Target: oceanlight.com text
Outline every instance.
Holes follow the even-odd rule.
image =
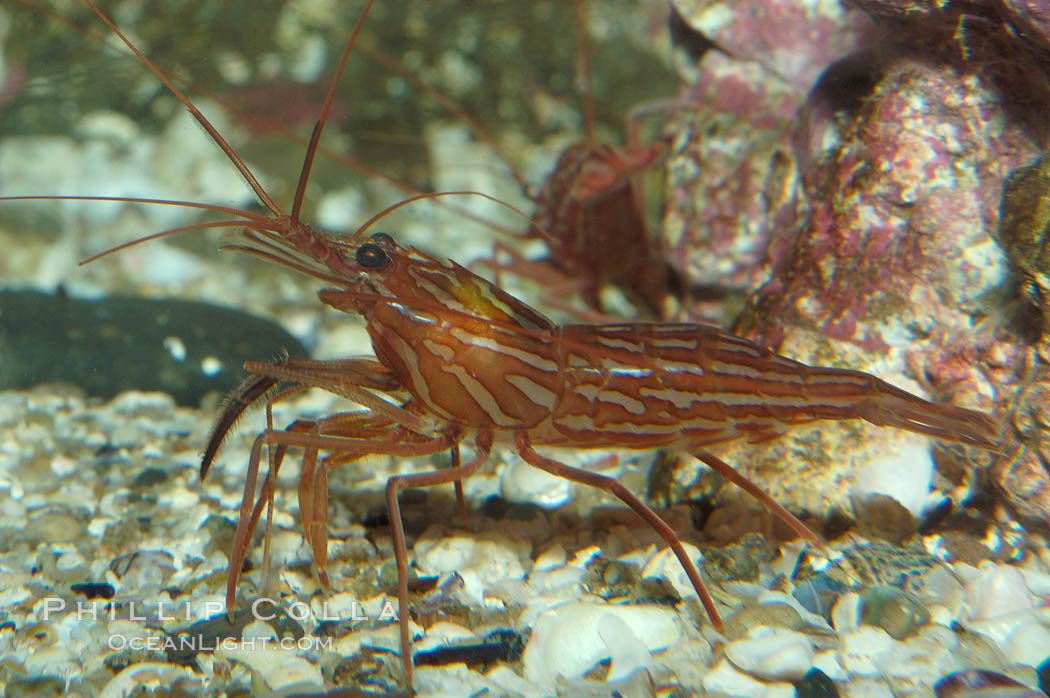
[[[266,637],[248,638],[226,638],[206,637],[202,635],[184,634],[173,636],[152,635],[148,636],[128,636],[116,634],[109,636],[107,643],[110,650],[119,651],[130,649],[135,651],[180,652],[213,652],[220,650],[231,652],[242,650],[253,651],[259,649],[279,649],[299,652],[322,650],[333,651],[333,637],[319,637],[305,636],[298,638],[285,637],[281,638]]]

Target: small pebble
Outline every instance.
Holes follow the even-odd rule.
[[[607,698],[620,696],[635,698],[655,698],[659,695],[651,673],[645,669],[640,669],[629,676],[615,681],[608,679],[600,681],[584,680],[571,682],[567,681],[559,684],[560,695],[571,695],[575,698]]]
[[[930,622],[930,611],[913,596],[893,587],[877,586],[865,590],[860,597],[860,623],[881,627],[895,640],[902,640],[914,635],[920,627]]]
[[[990,671],[973,669],[956,672],[935,683],[934,690],[936,698],[1045,698],[1045,695],[1005,675]]]
[[[478,540],[468,536],[456,535],[435,540],[420,540],[415,547],[416,562],[424,575],[438,575],[453,571],[461,577],[465,585],[465,592],[473,598],[482,599],[485,587],[507,580],[523,579],[526,575],[521,560],[523,556],[527,557],[531,551],[522,549],[501,536]]]
[[[276,640],[277,636],[272,626],[261,620],[257,619],[246,624],[242,630],[242,638],[246,640],[257,640],[264,644]]]
[[[663,548],[654,554],[642,567],[642,577],[647,578],[653,577],[666,579],[670,583],[681,598],[697,598],[696,592],[688,578],[679,560],[669,548]],[[699,566],[702,562],[703,556],[697,547],[689,543],[682,544],[688,558]]]
[[[50,508],[31,517],[23,532],[24,539],[36,543],[60,543],[76,541],[83,536],[83,525],[71,514],[62,508]]]
[[[954,635],[959,645],[953,654],[958,663],[957,668],[981,668],[993,671],[1002,672],[1007,668],[1008,662],[1004,656],[999,644],[996,640],[989,636],[974,632],[964,632]]]
[[[773,681],[783,680],[790,681],[800,681],[811,668],[815,652],[812,644],[806,636],[800,633],[781,628],[758,627],[751,630],[746,637],[729,643],[725,648],[725,656],[739,669],[762,680]]]
[[[174,558],[170,553],[158,550],[144,550],[115,558],[109,567],[125,587],[139,589],[149,586],[162,586],[168,582],[174,571]]]
[[[565,548],[559,544],[554,544],[543,550],[536,558],[533,564],[533,572],[542,572],[554,570],[565,566],[567,559],[567,554]]]
[[[634,633],[624,620],[616,615],[607,613],[600,616],[597,627],[599,637],[609,650],[610,658],[610,668],[606,681],[618,681],[624,679],[641,670],[651,669],[653,665],[652,657],[647,646]]]
[[[758,680],[739,670],[727,660],[723,660],[703,676],[702,684],[708,695],[720,695],[747,698],[794,698],[796,690],[792,684],[784,682],[769,683]]]
[[[923,627],[917,636],[911,638],[905,642],[896,642],[875,661],[881,676],[889,681],[896,692],[905,695],[928,689],[935,680],[949,669],[960,666],[957,659],[958,639],[952,630],[944,626],[932,625]]]
[[[890,650],[894,646],[894,641],[883,629],[870,626],[862,626],[848,632],[840,634],[841,641],[840,652],[840,662],[844,669],[852,674],[865,675],[876,675],[880,673],[877,662],[881,654]]]
[[[899,545],[917,531],[917,525],[913,513],[892,496],[875,492],[863,497],[855,495],[851,500],[859,533],[870,540],[883,540]]]
[[[129,486],[133,489],[145,489],[162,484],[168,479],[169,475],[167,471],[155,468],[146,468],[136,476]]]
[[[928,441],[922,437],[909,434],[898,439],[896,448],[887,452],[884,456],[873,459],[855,474],[852,495],[863,501],[873,494],[883,495],[900,503],[904,509],[913,515],[918,515],[930,489],[934,468]]]
[[[1008,660],[1015,663],[1026,664],[1033,667],[1041,667],[1050,657],[1050,629],[1036,621],[1024,624],[1014,631],[1007,639],[1002,648]]]
[[[849,680],[847,698],[898,698],[898,697],[883,678],[871,677],[863,677],[855,676]]]
[[[547,509],[553,509],[562,506],[568,501],[570,496],[571,482],[563,478],[559,478],[532,466],[519,459],[515,460],[505,468],[500,479],[500,490],[502,497],[511,502],[536,504]]]
[[[861,613],[861,600],[860,595],[854,592],[850,592],[839,597],[832,610],[831,617],[834,629],[840,633],[855,629],[860,625]]]
[[[56,561],[56,570],[60,572],[67,572],[78,568],[85,564],[85,560],[83,556],[76,552],[61,554]]]
[[[71,590],[75,593],[80,594],[90,599],[110,599],[114,597],[115,593],[114,587],[108,583],[80,583],[71,585]]]
[[[273,645],[266,646],[246,644],[230,648],[220,647],[215,654],[245,665],[254,671],[272,691],[283,694],[298,691],[314,690],[323,686],[323,678],[319,667],[300,657],[296,656],[295,652]]]
[[[820,574],[797,583],[792,594],[806,610],[831,621],[831,610],[840,596],[848,591],[847,586],[825,574]]]
[[[906,588],[924,603],[931,606],[938,605],[957,611],[962,602],[963,596],[963,586],[949,568],[945,567],[938,567],[925,574],[909,578]]]
[[[727,639],[731,641],[739,639],[745,636],[751,628],[765,626],[786,628],[790,630],[800,630],[806,625],[797,610],[786,604],[780,603],[769,603],[742,607],[724,620],[724,628],[723,633]]]
[[[1016,568],[1001,564],[993,564],[981,568],[976,575],[967,580],[964,586],[966,603],[971,610],[971,620],[980,621],[1032,608],[1033,605],[1022,573]]]
[[[839,693],[837,687],[830,677],[819,669],[813,668],[800,680],[795,683],[797,698],[839,698]]]
[[[818,652],[814,658],[813,664],[813,668],[819,670],[830,678],[835,681],[847,682],[850,677],[840,664],[839,659],[838,652],[833,649]]]
[[[24,586],[11,586],[7,588],[0,590],[0,608],[11,608],[33,597],[33,592]]]
[[[76,658],[71,651],[62,647],[53,645],[32,651],[24,660],[24,667],[27,673],[34,675],[42,675],[48,673],[52,673],[62,676],[79,671]]]

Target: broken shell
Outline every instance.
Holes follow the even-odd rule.
[[[780,680],[795,681],[802,679],[811,668],[815,654],[813,645],[804,634],[781,628],[758,627],[751,630],[746,637],[728,644],[725,648],[726,657],[739,669],[762,680],[774,681]]]

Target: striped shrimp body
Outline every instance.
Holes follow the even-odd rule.
[[[356,246],[311,231],[310,243],[271,235],[263,246],[250,228],[236,248],[310,271],[298,260],[305,249],[325,268],[312,271],[316,277],[343,282],[319,292],[320,300],[339,310],[363,315],[379,363],[395,377],[396,389],[411,396],[399,409],[430,417],[425,423],[401,422],[407,441],[391,440],[389,452],[435,453],[473,440],[475,461],[449,470],[390,478],[387,488],[399,575],[399,602],[407,608],[407,553],[395,495],[403,488],[430,486],[469,476],[486,460],[494,443],[511,443],[525,461],[554,475],[609,491],[641,515],[664,538],[679,559],[713,622],[720,626],[719,614],[676,534],[659,516],[618,482],[538,455],[534,446],[642,449],[667,448],[692,454],[760,500],[801,535],[816,543],[820,540],[801,522],[704,447],[743,438],[755,444],[773,440],[794,426],[820,420],[862,419],[980,448],[994,449],[997,427],[991,416],[962,408],[934,404],[860,371],[808,366],[708,325],[633,323],[558,326],[532,308],[454,262],[442,263],[379,232]],[[335,453],[362,448],[318,435],[313,440],[272,431],[260,438],[270,443],[329,450]],[[313,478],[308,496],[318,513],[324,505],[323,478]],[[411,671],[407,618],[403,613],[401,629],[406,673]],[[314,545],[315,559],[323,574],[325,546],[320,539]],[[319,521],[304,519],[304,528],[311,531]],[[231,571],[230,603],[236,573]],[[395,435],[384,428],[373,435]]]
[[[385,365],[393,367],[418,403],[452,423],[472,429],[526,430],[535,445],[605,448],[664,448],[693,449],[743,438],[754,444],[778,438],[791,427],[819,420],[863,419],[879,426],[892,426],[967,445],[993,448],[994,422],[974,411],[931,403],[863,372],[837,368],[812,367],[709,325],[636,323],[555,325],[546,317],[455,262],[445,266],[415,250],[401,248],[385,233],[358,249],[377,266],[347,294],[330,288],[320,292],[321,300],[340,310],[360,312],[366,319],[375,351]]]

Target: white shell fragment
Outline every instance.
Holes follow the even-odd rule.
[[[1023,574],[1017,569],[1008,565],[992,564],[978,570],[977,574],[968,579],[964,586],[966,603],[971,610],[971,620],[978,621],[994,618],[1016,612],[1031,609],[1033,605]]]
[[[303,658],[296,656],[295,652],[273,644],[262,642],[258,639],[255,643],[248,642],[228,648],[222,647],[216,651],[216,655],[245,665],[259,676],[272,691],[281,693],[316,690],[323,685],[323,678],[319,667]]]
[[[436,541],[424,538],[417,543],[415,550],[417,563],[424,574],[435,575],[455,572],[463,580],[465,593],[478,600],[482,599],[486,587],[507,580],[522,579],[526,573],[521,561],[521,553],[527,555],[529,551],[513,544],[503,536],[488,536],[481,540],[456,534]]]
[[[638,663],[641,645],[650,652],[663,650],[679,639],[681,632],[677,614],[667,607],[653,605],[617,606],[588,602],[574,602],[552,608],[540,615],[533,627],[533,634],[525,650],[523,660],[526,678],[541,685],[552,686],[559,676],[572,679],[581,677],[598,662],[610,658],[614,650],[621,661],[627,660],[627,665]],[[617,627],[617,620],[621,631],[626,627],[636,637],[623,641],[615,640],[612,648],[604,641],[602,635]],[[616,621],[602,621],[607,614],[615,617]]]
[[[564,505],[569,500],[571,483],[563,478],[559,478],[519,460],[515,460],[504,469],[500,481],[500,490],[503,497],[512,502],[533,503],[551,509]]]
[[[147,689],[155,689],[171,687],[180,679],[187,680],[199,684],[200,680],[196,678],[191,670],[177,665],[153,662],[146,662],[130,665],[124,669],[106,684],[100,694],[100,698],[123,698],[130,695],[136,690]]]
[[[653,554],[642,568],[642,577],[662,577],[671,583],[679,595],[684,598],[691,597],[696,598],[697,594],[677,557],[671,549],[666,547]],[[689,543],[683,543],[682,545],[688,557],[697,565],[703,560],[703,556],[698,547]]]
[[[859,675],[874,675],[879,673],[878,662],[881,654],[889,651],[893,646],[894,642],[887,632],[881,628],[872,626],[861,626],[844,634],[840,635],[841,642],[840,649],[840,664],[849,673]]]
[[[605,613],[599,617],[597,629],[599,636],[610,652],[611,665],[607,680],[614,681],[630,676],[638,670],[651,668],[653,663],[649,649],[635,634],[623,619],[612,613]]]
[[[1036,620],[1025,624],[1015,630],[1007,639],[1003,647],[1004,653],[1009,660],[1013,662],[1037,668],[1050,657],[1050,629]]]
[[[719,695],[730,696],[734,698],[793,698],[796,690],[792,684],[784,682],[767,683],[752,677],[736,668],[728,660],[723,660],[703,677],[703,686],[709,695]]]
[[[862,499],[871,494],[884,494],[898,501],[915,516],[919,515],[931,487],[933,472],[933,461],[931,456],[929,440],[918,435],[901,433],[897,437],[896,449],[888,450],[887,454],[870,461],[860,472],[856,473],[852,493]]]
[[[792,681],[801,679],[812,666],[815,653],[811,641],[803,634],[783,628],[771,627],[759,627],[751,630],[746,637],[728,644],[725,648],[725,655],[736,668],[758,678],[769,681],[783,680]]]

